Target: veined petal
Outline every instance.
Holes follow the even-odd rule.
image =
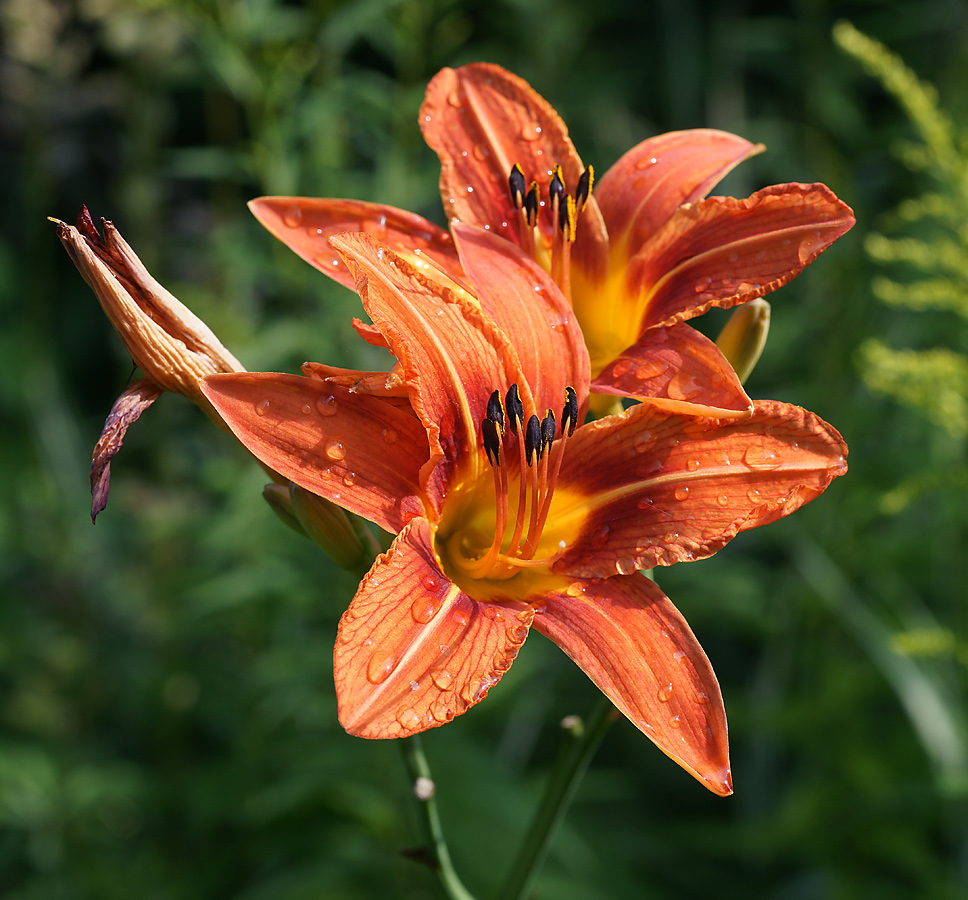
[[[552,106],[521,78],[494,64],[476,63],[453,69],[445,68],[429,83],[419,119],[425,139],[441,160],[440,190],[447,218],[486,228],[521,245],[519,217],[510,200],[508,178],[513,165],[519,164],[527,180],[536,180],[545,193],[556,165],[560,165],[566,189],[574,192],[584,167],[568,135],[567,128]],[[587,270],[603,270],[608,242],[602,217],[593,194],[581,215],[575,254],[582,254]],[[550,243],[553,228],[550,216],[539,216],[538,226]]]
[[[764,147],[727,132],[711,129],[693,129],[662,134],[645,140],[625,153],[599,180],[595,188],[595,194],[608,231],[612,249],[624,257],[632,256],[651,235],[670,218],[676,209],[684,203],[693,203],[705,196],[737,164],[762,151]]]
[[[426,427],[430,445],[430,461],[437,484],[431,491],[436,494],[443,489],[452,472],[468,462],[467,478],[477,478],[484,461],[478,433],[490,394],[496,389],[503,393],[521,378],[521,365],[513,347],[472,296],[454,294],[364,234],[344,234],[330,239],[356,270],[357,288],[368,314],[386,338],[403,371],[413,409]]]
[[[455,223],[453,231],[463,269],[484,310],[500,327],[516,350],[524,378],[530,386],[540,413],[546,407],[561,408],[566,386],[573,386],[582,399],[587,395],[589,376],[588,355],[581,331],[573,312],[555,283],[543,268],[515,246],[493,234],[471,226]]]
[[[390,371],[364,371],[341,368],[314,362],[306,362],[301,367],[302,373],[306,376],[345,387],[355,394],[366,394],[376,396],[383,400],[392,400],[396,406],[409,406],[409,392],[397,367]],[[397,400],[407,400],[401,405]]]
[[[605,576],[710,556],[739,532],[782,518],[822,493],[834,478],[846,472],[846,446],[838,432],[809,411],[771,400],[757,402],[751,418],[726,420],[670,413],[645,401],[622,414],[598,420],[578,430],[568,445],[546,531],[557,527],[567,534],[575,516],[582,517],[582,531],[554,566],[555,571],[586,577]]]
[[[726,718],[719,685],[710,663],[682,615],[655,584],[643,576],[631,575],[574,583],[564,590],[548,594],[541,602],[532,626],[558,644],[611,700],[659,748],[718,795],[732,794]]]
[[[207,378],[202,390],[242,444],[258,459],[293,482],[395,533],[416,515],[436,514],[435,499],[426,497],[419,487],[419,472],[429,457],[425,429],[407,412],[375,398],[354,393],[335,384],[288,374],[251,373]]]
[[[433,551],[431,530],[426,518],[415,518],[400,533],[387,553],[379,558],[363,582],[340,623],[334,655],[335,676],[340,722],[349,733],[366,738],[403,737],[446,723],[480,701],[508,669],[528,633],[534,612],[522,603],[510,606],[478,601],[464,593],[441,572]]]
[[[249,202],[249,209],[264,227],[307,262],[350,289],[355,289],[355,279],[328,240],[330,235],[348,232],[362,232],[372,235],[398,254],[411,259],[416,255],[427,253],[448,273],[460,278],[460,270],[452,240],[448,232],[419,215],[387,205],[347,199],[338,199],[276,196],[257,198]]]
[[[639,323],[640,329],[673,324],[700,314],[714,306],[727,308],[770,292],[791,280],[855,223],[852,211],[823,184],[791,184],[770,186],[744,199],[713,197],[679,209],[642,248],[629,264],[627,286],[631,297],[643,296],[643,310]]]
[[[660,398],[703,405],[703,413],[720,417],[749,415],[753,407],[736,374],[715,343],[688,325],[681,323],[669,327],[649,329],[593,381],[592,390],[598,393],[632,397],[637,399]]]

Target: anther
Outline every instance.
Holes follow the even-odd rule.
[[[541,423],[542,453],[548,452],[555,438],[556,432],[556,425],[555,416],[552,410],[548,409],[544,418]]]
[[[542,449],[542,433],[540,421],[536,415],[532,415],[529,419],[527,425],[525,439],[525,452],[528,466],[531,467],[541,457]]]
[[[589,165],[583,172],[579,179],[575,194],[576,211],[580,213],[584,207],[592,190],[594,182],[594,171],[593,166]]]
[[[561,434],[565,436],[567,425],[567,437],[573,436],[577,424],[578,412],[577,393],[573,387],[567,385],[566,390],[566,402],[562,414]]]
[[[492,422],[502,433],[504,429],[504,416],[499,391],[495,390],[491,395],[488,401],[486,413],[487,419]]]
[[[511,432],[516,435],[518,426],[523,420],[524,407],[518,392],[518,387],[515,382],[507,392],[505,404],[508,417],[508,426]]]
[[[512,202],[516,209],[520,209],[525,205],[526,182],[523,171],[516,162],[513,166],[509,175],[509,189]]]
[[[537,182],[532,182],[524,201],[524,208],[527,224],[532,228],[536,226],[538,212],[540,205],[540,189]]]
[[[484,447],[488,460],[492,467],[500,464],[500,441],[497,424],[491,418],[483,418],[481,425],[481,429]]]
[[[549,199],[552,210],[559,208],[564,205],[563,200],[566,193],[560,165],[556,165],[554,171],[552,179],[549,185]]]
[[[569,242],[574,242],[576,233],[576,203],[574,197],[566,196],[559,210],[559,227],[565,239]]]

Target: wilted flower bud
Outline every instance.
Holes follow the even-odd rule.
[[[92,457],[92,522],[107,503],[111,460],[120,448],[127,429],[164,390],[181,394],[197,404],[222,428],[225,424],[201,392],[199,383],[208,374],[246,371],[204,323],[153,278],[110,221],[102,220],[104,236],[100,236],[86,207],[82,208],[75,227],[54,219],[60,239],[84,279],[94,291],[104,311],[145,377],[128,386],[113,406]]]
[[[339,566],[350,571],[366,570],[372,562],[376,547],[372,536],[358,520],[352,519],[341,507],[290,482],[289,489],[290,507],[295,518],[306,534]],[[274,501],[269,501],[275,510]]]
[[[761,297],[752,300],[738,307],[727,322],[716,341],[717,346],[733,367],[741,383],[745,383],[755,366],[765,346],[769,331],[771,308],[769,302]]]

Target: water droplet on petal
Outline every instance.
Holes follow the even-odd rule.
[[[447,101],[450,106],[454,108],[461,108],[462,104],[462,99],[458,91],[454,90],[448,94]]]
[[[617,362],[613,367],[613,377],[620,378],[627,374],[632,366],[632,362],[624,359]]]
[[[422,624],[427,624],[434,618],[439,611],[441,606],[441,601],[439,598],[427,597],[423,597],[413,601],[411,608],[411,615],[415,622]]]
[[[309,415],[312,411],[312,407],[308,404],[303,404],[301,407],[301,413]]]
[[[351,486],[355,484],[356,480],[356,473],[350,471],[346,471],[342,479],[345,486]]]
[[[598,550],[606,545],[610,531],[609,525],[602,525],[593,533],[589,539],[589,547],[593,550]]]
[[[696,471],[700,466],[700,461],[697,459],[691,459],[687,461],[687,469],[690,471]]]
[[[537,141],[541,136],[543,128],[535,123],[533,123],[524,127],[521,133],[522,139],[529,142]]]
[[[486,607],[483,611],[483,616],[488,619],[495,621],[502,621],[504,617],[503,611],[495,607]]]
[[[720,495],[717,501],[720,506],[724,507],[728,506],[728,497],[725,495]]]
[[[396,714],[396,720],[402,727],[408,730],[412,730],[420,724],[420,717],[413,708],[402,708]]]
[[[695,695],[695,700],[697,704],[704,705],[708,703],[708,695],[704,692],[697,692]]]
[[[665,703],[670,701],[673,695],[674,691],[672,683],[669,683],[659,688],[657,695],[658,701]]]
[[[381,433],[381,437],[384,442],[388,444],[392,444],[396,442],[397,438],[397,433],[392,429],[387,427],[382,429]]]
[[[326,417],[332,417],[338,412],[336,398],[331,395],[321,395],[316,402],[316,408],[319,413]]]
[[[299,226],[302,221],[302,210],[298,207],[292,207],[283,214],[283,222],[287,227],[294,228]]]
[[[681,485],[676,488],[674,492],[674,496],[677,501],[684,501],[688,497],[689,493],[689,486]]]
[[[664,370],[664,366],[657,361],[648,361],[638,365],[634,373],[635,380],[644,381],[657,377],[662,374]]]
[[[759,504],[763,502],[761,492],[757,489],[753,488],[747,491],[747,496],[750,501],[755,504]]]
[[[264,416],[268,411],[270,406],[270,402],[267,398],[258,403],[255,407],[255,411],[258,416]]]
[[[636,433],[633,438],[633,446],[637,453],[644,453],[651,447],[654,442],[654,435],[649,431],[643,430]]]
[[[746,449],[743,459],[745,464],[751,469],[764,470],[770,470],[778,468],[781,464],[781,460],[778,453],[772,448],[753,445]]]
[[[389,677],[399,662],[399,657],[393,654],[383,654],[378,652],[371,657],[367,666],[366,678],[373,684],[381,684]]]
[[[448,690],[452,684],[453,680],[453,677],[450,672],[445,669],[439,669],[431,673],[431,678],[435,685],[441,690]]]
[[[339,461],[344,459],[346,455],[344,446],[340,440],[333,438],[326,443],[324,450],[325,456],[334,461]]]
[[[528,632],[527,626],[521,625],[512,625],[507,630],[507,634],[508,638],[512,643],[519,644],[523,642],[527,636]]]
[[[680,718],[677,714],[676,716],[672,716],[669,720],[669,724],[671,728],[676,729],[680,728],[681,723]]]
[[[621,575],[632,575],[636,570],[636,564],[634,559],[627,557],[621,557],[616,562],[616,570]]]
[[[678,370],[670,380],[667,389],[668,396],[672,399],[676,400],[685,401],[691,400],[697,396],[702,390],[701,386],[693,376],[684,370]]]

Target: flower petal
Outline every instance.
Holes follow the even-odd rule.
[[[327,382],[288,374],[250,373],[208,378],[202,390],[242,444],[258,459],[294,483],[378,524],[387,531],[397,532],[414,516],[433,510],[432,501],[419,488],[419,471],[428,460],[427,434],[419,422],[405,410]]]
[[[426,519],[416,518],[407,525],[384,556],[379,557],[341,620],[333,658],[340,722],[349,733],[366,738],[401,738],[447,722],[481,700],[509,667],[527,635],[534,613],[529,607],[479,602],[464,593],[441,572],[433,551],[431,529]]]
[[[452,227],[463,269],[484,310],[499,326],[516,350],[524,377],[531,389],[540,416],[547,406],[558,410],[563,403],[566,386],[574,387],[580,398],[587,396],[589,377],[588,355],[580,328],[570,307],[555,283],[540,265],[504,239],[478,228],[457,223]]]
[[[612,249],[625,258],[634,255],[645,241],[667,221],[678,207],[685,203],[693,203],[702,198],[736,165],[765,148],[735,135],[714,129],[694,129],[661,134],[643,141],[623,155],[599,180],[595,188],[595,194],[608,231]]]
[[[791,184],[770,186],[745,199],[713,197],[680,209],[642,248],[629,265],[627,285],[631,297],[641,293],[645,301],[639,329],[672,324],[700,314],[712,307],[726,308],[770,292],[791,280],[855,223],[852,211],[823,184]]]
[[[494,64],[476,63],[455,69],[443,68],[429,83],[419,119],[425,139],[441,160],[440,190],[447,218],[487,228],[521,246],[518,214],[510,199],[508,180],[513,165],[519,164],[527,182],[537,181],[545,198],[555,165],[560,165],[566,190],[574,192],[584,167],[568,135],[567,128],[552,106],[521,78]],[[580,218],[579,240],[588,268],[602,268],[608,243],[604,223],[593,195]],[[539,216],[538,226],[550,245],[554,227],[551,216]]]
[[[591,385],[594,392],[638,398],[661,398],[703,405],[705,414],[723,417],[731,415],[747,416],[753,407],[736,374],[715,343],[688,325],[682,323],[665,328],[648,329],[640,339],[604,369]]]
[[[790,513],[822,493],[834,478],[845,472],[847,449],[838,432],[809,411],[775,401],[757,401],[751,418],[727,420],[671,413],[646,401],[619,415],[606,418],[580,428],[568,444],[545,534],[553,541],[555,528],[573,536],[576,516],[583,516],[581,531],[555,565],[555,571],[586,577],[605,576],[710,556],[740,531],[766,524]]]
[[[343,234],[330,239],[357,271],[357,288],[367,312],[388,341],[404,375],[413,408],[427,430],[436,485],[428,490],[435,494],[441,492],[454,471],[468,464],[466,478],[476,478],[483,469],[484,457],[479,430],[491,393],[498,389],[502,394],[521,377],[521,365],[513,346],[470,294],[459,295],[445,288],[365,234]]]
[[[542,598],[532,626],[558,644],[627,717],[665,753],[720,796],[732,793],[726,719],[719,685],[711,665],[682,615],[654,583],[638,574],[577,583]]]
[[[358,231],[372,235],[400,255],[413,258],[414,253],[427,253],[448,273],[460,277],[460,268],[451,238],[447,231],[416,214],[390,206],[356,200],[278,196],[257,198],[249,202],[249,209],[264,227],[307,262],[350,289],[355,289],[355,279],[328,240],[330,235]]]

